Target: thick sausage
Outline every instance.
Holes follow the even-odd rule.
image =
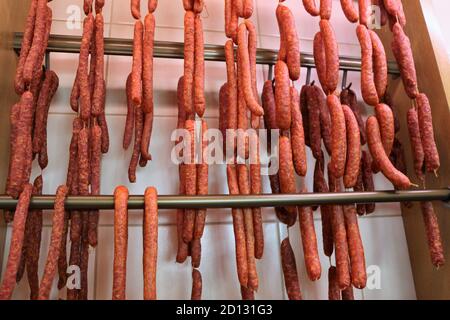
[[[131,11],[133,18],[139,20],[141,18],[140,7],[140,0],[131,0],[130,4],[131,6]]]
[[[280,250],[281,252],[282,267],[283,271],[285,285],[288,297],[291,300],[302,300],[302,296],[301,291],[297,270],[295,256],[289,241],[289,238],[287,238],[282,241]]]
[[[444,252],[437,217],[434,211],[433,204],[430,202],[421,202],[421,206],[422,214],[425,226],[426,233],[432,264],[437,268],[441,267],[445,263]]]
[[[156,300],[156,280],[157,264],[158,242],[158,216],[157,193],[156,189],[152,187],[146,189],[145,194],[145,204],[143,228],[144,242],[143,246],[144,248],[143,258],[144,278],[144,300]]]
[[[364,250],[360,234],[356,212],[356,209],[354,205],[344,205],[343,208],[346,228],[349,252],[351,267],[351,273],[352,283],[356,288],[363,289],[366,285],[367,278],[365,261]]]
[[[316,32],[313,42],[313,52],[316,69],[318,78],[324,92],[327,93],[330,91],[327,86],[328,86],[327,79],[327,62],[324,45],[323,40],[323,36],[321,32]]]
[[[393,27],[393,31],[392,50],[399,67],[404,86],[405,91],[410,98],[414,100],[419,93],[417,85],[417,78],[411,46],[410,41],[406,34],[404,33],[403,29],[399,23],[395,23]]]
[[[127,188],[123,186],[120,186],[115,189],[114,195],[115,201],[114,226],[114,253],[113,276],[113,281],[112,300],[125,300],[126,290],[126,266],[127,262],[128,240],[128,192]]]
[[[235,240],[236,260],[238,276],[241,286],[247,287],[248,279],[248,268],[245,229],[245,225],[244,221],[243,210],[238,208],[234,208],[236,209],[232,209],[233,225]],[[235,165],[228,164],[227,167],[227,179],[229,191],[230,195],[239,195],[239,189],[237,173]]]
[[[314,16],[318,16],[320,13],[320,9],[316,6],[315,1],[316,0],[302,0],[303,4],[303,5],[305,9],[310,15]]]
[[[142,102],[142,79],[143,57],[143,34],[144,28],[143,24],[140,20],[135,22],[134,28],[133,47],[133,57],[131,77],[131,96],[133,103],[137,106],[141,106]]]
[[[279,60],[275,66],[275,79],[276,83],[275,87],[275,91],[276,113],[277,127],[282,130],[286,130],[290,128],[291,124],[290,99],[290,88],[289,73],[287,65],[282,61]]]
[[[390,161],[383,147],[381,139],[380,131],[380,127],[377,118],[373,116],[368,118],[366,125],[368,143],[370,151],[373,157],[379,166],[384,175],[388,178],[395,187],[402,190],[410,187],[411,183],[407,176],[406,176],[395,168]]]
[[[197,191],[197,173],[195,161],[195,120],[186,120],[185,128],[189,134],[189,138],[187,142],[190,149],[190,154],[188,160],[185,164],[185,175],[186,195],[191,196],[196,195]],[[193,238],[194,229],[195,223],[195,209],[186,209],[185,213],[183,231],[183,240],[188,244]]]
[[[371,0],[358,0],[359,16],[359,23],[367,28],[369,27],[371,10],[370,5],[371,7]]]
[[[426,171],[436,173],[440,166],[440,159],[435,140],[434,135],[432,116],[431,107],[428,99],[426,95],[421,93],[416,97],[417,108],[420,130],[421,137],[424,150],[424,159]]]
[[[383,147],[388,157],[391,153],[394,141],[395,133],[394,120],[394,116],[392,111],[390,107],[385,104],[381,103],[376,105],[375,110],[377,119],[380,126],[380,130]]]
[[[321,275],[321,267],[320,260],[318,252],[316,234],[314,226],[313,212],[311,207],[300,206],[298,209],[299,218],[301,235],[306,269],[308,276],[311,281],[315,281],[319,279]],[[302,193],[304,193],[308,190],[304,189]]]
[[[126,85],[127,107],[127,112],[126,121],[123,139],[123,147],[126,151],[131,143],[135,121],[135,107],[132,101],[131,94],[131,74],[129,74],[127,78]]]
[[[340,0],[341,6],[344,14],[348,20],[352,23],[356,23],[358,20],[358,11],[355,7],[353,3],[353,0]]]
[[[52,219],[52,230],[50,244],[50,248],[48,253],[45,267],[39,290],[39,300],[48,300],[50,293],[52,284],[56,271],[64,229],[65,215],[64,203],[68,192],[68,187],[64,185],[59,187],[56,193],[53,218]]]
[[[377,90],[375,84],[374,76],[373,59],[373,49],[372,42],[369,31],[366,27],[362,25],[358,25],[356,33],[361,47],[362,66],[361,67],[361,90],[362,96],[365,102],[371,106],[375,106],[379,101]]]
[[[28,209],[31,198],[33,186],[30,184],[26,184],[19,198],[15,213],[10,244],[10,249],[5,270],[4,270],[2,283],[0,287],[0,300],[10,300],[16,283],[16,276],[20,261],[22,250],[26,221],[28,213]]]
[[[191,300],[201,300],[202,290],[202,277],[200,271],[196,269],[193,269],[192,274],[192,285]]]
[[[295,87],[291,87],[291,115],[292,119],[291,126],[291,140],[294,165],[295,170],[297,174],[304,177],[307,171],[307,164],[305,144],[305,135],[303,127],[303,121],[299,106],[299,98],[298,93]]]
[[[203,117],[205,110],[205,94],[204,90],[205,84],[205,73],[204,50],[204,41],[202,20],[199,14],[195,18],[195,24],[194,22],[195,30],[195,54],[194,65],[195,63],[194,72],[194,108],[199,117]]]
[[[418,116],[417,112],[415,108],[410,108],[407,113],[407,122],[410,140],[413,155],[415,172],[417,177],[422,181],[424,180],[424,175],[423,171],[424,167],[424,159],[425,157],[424,152],[424,148],[422,144],[421,135]]]
[[[320,20],[320,30],[323,41],[323,46],[325,50],[326,66],[326,80],[328,93],[332,93],[336,90],[339,79],[339,59],[338,46],[332,26],[328,20]]]
[[[184,19],[184,97],[186,113],[191,115],[194,111],[194,86],[195,52],[195,14],[191,11],[186,11]]]
[[[332,8],[332,0],[321,0],[320,3],[320,15],[321,19],[328,20],[331,18]]]
[[[245,19],[250,19],[253,13],[253,0],[242,0],[242,17]]]
[[[331,159],[329,165],[331,171],[335,178],[340,178],[344,176],[347,151],[346,132],[345,116],[341,105],[338,98],[334,95],[329,95],[327,98],[327,103],[330,113],[332,124],[332,150]]]
[[[307,111],[309,117],[308,121],[309,125],[309,135],[310,147],[313,155],[315,159],[320,159],[322,154],[321,147],[321,125],[320,116],[321,110],[319,106],[320,101],[322,93],[320,89],[316,86],[311,86],[307,91],[307,103],[308,113]]]
[[[352,188],[356,185],[360,167],[361,153],[360,135],[357,121],[351,109],[346,105],[341,105],[345,116],[347,139],[347,158],[344,179],[343,179],[345,188]]]
[[[374,81],[379,100],[382,99],[385,95],[388,79],[388,71],[386,53],[383,44],[380,39],[378,35],[373,30],[369,30],[369,34],[371,39],[373,55],[373,65]]]
[[[290,9],[286,6],[282,5],[277,6],[276,13],[280,34],[282,34],[284,39],[284,45],[286,49],[286,61],[289,71],[289,75],[291,80],[295,81],[299,79],[300,75],[300,60],[299,41],[294,17]]]

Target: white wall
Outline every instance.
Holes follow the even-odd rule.
[[[111,150],[103,159],[102,193],[111,194],[117,184],[124,184],[128,186],[131,194],[142,194],[146,186],[153,185],[157,187],[160,194],[176,194],[178,187],[177,167],[170,162],[170,131],[176,127],[176,87],[178,79],[183,71],[183,61],[177,60],[155,59],[155,127],[151,147],[154,160],[147,168],[138,170],[138,184],[128,184],[127,171],[131,151],[124,152],[121,146],[126,110],[124,87],[127,75],[131,68],[131,57],[108,57],[106,61],[107,101],[106,111],[111,135]],[[378,205],[376,214],[359,219],[368,267],[375,264],[381,271],[381,288],[376,290],[354,290],[358,299],[416,299],[399,204]],[[203,297],[211,299],[240,299],[240,294],[235,268],[234,242],[230,210],[210,210],[203,245],[201,270],[204,284]],[[51,107],[49,121],[49,168],[44,173],[44,192],[48,194],[54,193],[58,185],[65,182],[68,152],[73,114],[68,103],[69,96],[77,65],[77,55],[51,54],[51,68],[57,72],[60,78],[60,88]],[[189,262],[179,265],[174,262],[176,251],[176,232],[174,211],[161,211],[160,217],[158,275],[158,297],[162,299],[189,299],[191,282]],[[265,251],[263,260],[258,262],[260,288],[256,299],[285,299],[279,253],[280,242],[287,234],[286,226],[279,225],[272,210],[265,210]],[[91,250],[90,277],[90,298],[107,299],[111,297],[113,244],[112,212],[102,212],[98,248]],[[127,298],[142,299],[142,252],[141,235],[142,214],[134,211],[130,216]],[[183,41],[183,9],[181,0],[160,0],[156,15],[156,40]],[[328,259],[321,253],[323,273],[320,280],[312,284],[306,277],[298,225],[288,230],[296,255],[304,299],[327,299],[327,279]],[[276,0],[255,0],[256,8],[253,17],[259,36],[259,47],[276,49],[278,45],[278,29],[275,16]],[[104,11],[107,37],[132,38],[133,22],[129,9],[129,1],[117,0],[108,0]],[[218,90],[226,79],[225,65],[220,62],[206,62],[206,72],[207,120],[210,127],[217,127],[218,109]],[[205,43],[224,45],[226,40],[223,29],[223,0],[205,0],[206,8],[204,15]],[[355,33],[355,26],[345,20],[338,1],[334,1],[332,22],[339,42],[341,55],[360,56]],[[294,12],[301,41],[301,51],[312,52],[312,40],[318,28],[318,20],[309,16],[304,10],[299,0],[289,0],[285,2]],[[82,0],[60,0],[52,2],[54,20],[52,32],[56,34],[81,34],[81,30],[68,30],[66,23],[68,5],[81,5]],[[224,166],[213,166],[210,171],[210,194],[227,193]],[[48,217],[43,238],[41,258],[41,273],[43,268],[51,230]],[[14,298],[26,298],[28,294],[25,278],[15,291]],[[258,86],[261,91],[263,82],[267,77],[267,67],[258,67]],[[376,175],[376,188],[382,190],[392,188],[383,177]],[[307,186],[312,189],[312,170],[314,163],[309,153],[309,172],[306,178]],[[359,73],[349,73],[349,80],[359,92]],[[316,230],[321,243],[320,216],[316,216]],[[307,70],[303,70],[302,79],[295,85],[299,88],[304,83]],[[268,179],[264,179],[264,191],[270,192]],[[65,296],[54,289],[51,297]],[[146,8],[146,2],[142,1],[142,8]]]

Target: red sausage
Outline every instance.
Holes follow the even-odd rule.
[[[128,192],[127,188],[123,186],[119,186],[115,190],[114,196],[115,200],[114,227],[114,248],[113,281],[112,300],[125,300],[126,294],[126,266],[127,262],[128,240]]]
[[[358,11],[355,7],[352,0],[340,0],[341,6],[345,16],[350,22],[354,23],[358,21]]]
[[[365,102],[371,106],[375,106],[379,101],[378,94],[376,89],[374,77],[373,58],[373,49],[372,42],[369,31],[366,27],[362,25],[358,25],[357,30],[357,35],[361,48],[361,55],[362,59],[361,66],[361,90],[362,96]]]
[[[353,113],[351,109],[346,105],[341,105],[345,116],[347,139],[347,160],[345,172],[343,181],[345,188],[352,188],[356,185],[360,167],[361,153],[361,149],[360,136],[358,124],[356,118]]]
[[[131,77],[131,96],[133,103],[137,106],[141,106],[142,102],[142,79],[143,57],[143,31],[144,27],[142,22],[139,20],[135,22],[134,28],[133,47],[133,59]]]
[[[445,262],[444,253],[437,217],[434,211],[433,204],[430,202],[421,202],[421,207],[426,233],[432,264],[437,268],[443,266]]]
[[[302,300],[302,296],[300,286],[297,270],[295,256],[289,241],[289,238],[287,238],[282,241],[281,246],[281,256],[284,279],[286,289],[289,300]]]
[[[423,172],[424,166],[424,149],[422,143],[419,122],[418,116],[417,112],[415,108],[408,109],[407,118],[407,122],[410,140],[414,161],[415,172],[418,178],[422,181],[424,180],[424,176]]]
[[[329,108],[332,124],[332,152],[329,167],[331,171],[335,178],[340,178],[344,176],[347,151],[346,132],[345,116],[341,105],[338,98],[334,95],[329,95],[327,98],[327,104]]]
[[[320,20],[320,30],[323,41],[323,45],[325,50],[326,66],[326,80],[328,93],[332,93],[336,90],[339,78],[339,59],[338,46],[332,26],[328,20]]]
[[[295,87],[291,87],[291,115],[292,119],[291,126],[291,140],[293,156],[294,166],[297,174],[301,176],[305,176],[307,171],[306,151],[305,146],[305,134],[303,128],[303,121],[299,106],[299,98],[298,93]]]
[[[143,234],[144,240],[143,245],[144,249],[143,258],[144,280],[144,300],[156,300],[156,279],[157,265],[158,243],[158,217],[157,192],[155,188],[151,187],[146,189],[145,194],[145,207],[144,211]]]
[[[275,66],[275,79],[276,83],[275,90],[276,112],[277,127],[282,130],[286,130],[290,128],[291,124],[290,99],[290,88],[289,73],[287,65],[282,61],[279,60]]]

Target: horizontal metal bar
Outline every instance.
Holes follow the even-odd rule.
[[[355,203],[425,201],[442,201],[446,202],[450,201],[450,189],[446,189],[395,191],[359,192],[325,193],[288,194],[278,195],[271,194],[242,196],[219,195],[199,196],[183,196],[161,195],[158,198],[158,208],[163,209],[190,208],[228,208],[251,207],[267,207],[297,205],[308,205],[341,204]],[[66,199],[66,209],[70,210],[105,209],[114,209],[114,196],[104,196],[71,196]],[[55,196],[53,195],[33,197],[30,205],[32,209],[52,209],[54,204]],[[5,195],[0,195],[0,209],[13,210],[17,204],[17,200]],[[144,197],[139,195],[133,195],[129,197],[128,204],[129,209],[143,209],[144,205]]]
[[[47,51],[51,52],[68,53],[79,53],[81,36],[51,35],[48,44]],[[155,41],[154,48],[154,57],[159,58],[184,59],[184,43],[177,42]],[[105,54],[109,55],[132,56],[132,40],[128,39],[109,38],[105,38]],[[205,44],[205,60],[212,61],[225,61],[224,46],[218,45]],[[263,49],[257,49],[257,64],[272,65],[276,63],[278,55],[277,50]],[[342,56],[340,58],[340,69],[350,71],[361,71],[361,60],[357,58]],[[313,54],[301,52],[301,65],[304,67],[315,67]],[[18,52],[20,51],[23,33],[16,33],[13,42],[13,48]],[[388,73],[395,75],[399,74],[397,63],[388,61]]]

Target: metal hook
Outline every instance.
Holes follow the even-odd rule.
[[[347,85],[347,76],[348,70],[344,70],[343,72],[342,85],[342,89],[345,89]]]
[[[311,76],[311,67],[307,67],[307,72],[306,81],[306,85],[309,85],[310,84]]]

